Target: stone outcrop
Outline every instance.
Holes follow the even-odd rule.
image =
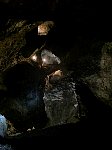
[[[4,115],[14,126],[17,130],[24,130],[24,131],[31,127],[31,128],[34,126],[38,126],[39,128],[43,127],[46,123],[47,122],[47,118],[45,110],[45,105],[43,99],[43,89],[41,89],[40,76],[40,71],[38,67],[37,68],[32,66],[32,65],[25,62],[24,63],[16,65],[5,72],[4,73],[4,84],[6,85],[7,89],[5,93],[5,94],[0,101],[0,110],[1,114],[5,114]]]
[[[85,78],[84,81],[88,84],[90,88],[97,97],[106,104],[112,107],[112,96],[111,92],[112,86],[112,43],[110,42],[108,42],[104,44],[101,51],[101,57],[99,59],[99,65],[100,67],[98,72],[96,74],[94,69],[94,74]]]
[[[57,82],[53,83],[51,88],[47,88],[44,94],[44,98],[46,109],[47,114],[49,119],[50,119],[49,126],[60,125],[60,124],[73,123],[77,123],[75,122],[79,121],[80,116],[79,111],[79,104],[76,92],[75,82],[73,80],[70,76],[67,76],[62,79],[58,80]]]

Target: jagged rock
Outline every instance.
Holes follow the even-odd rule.
[[[61,60],[50,51],[45,49],[45,51],[44,49],[41,53],[41,57],[43,62],[43,64],[41,65],[46,66],[58,64],[62,63],[61,62]]]
[[[94,74],[85,78],[82,79],[88,84],[90,88],[96,96],[97,97],[106,104],[111,106],[112,108],[112,89],[111,91],[112,87],[112,45],[111,41],[110,43],[108,42],[103,45],[101,53],[101,57],[99,57],[99,65],[100,67],[98,72],[96,73],[94,69]]]
[[[3,34],[3,36],[1,33],[0,48],[0,70],[3,71],[7,69],[7,68],[12,66],[18,63],[20,54],[19,54],[21,50],[25,47],[27,42],[28,42],[27,39],[26,35],[29,31],[30,32],[36,28],[38,32],[38,24],[39,22],[30,23],[26,23],[26,21],[24,20],[20,20],[16,19],[18,20],[9,20],[8,25],[10,26],[8,27],[7,27]]]
[[[0,144],[0,150],[12,150],[14,149],[10,146],[12,145],[5,144]]]
[[[5,137],[6,135],[7,129],[7,125],[6,118],[2,115],[0,113],[0,135],[1,137]]]
[[[75,83],[72,78],[71,78],[67,76],[67,77],[64,78],[59,80],[59,81],[53,84],[52,83],[52,88],[48,89],[50,88],[46,89],[46,90],[44,94],[44,100],[46,108],[46,110],[48,117],[50,120],[50,126],[56,125],[59,124],[64,124],[74,122],[74,123],[78,121],[79,121],[79,108],[77,96],[75,87]]]
[[[4,84],[6,85],[7,89],[6,94],[3,99],[0,100],[0,112],[5,115],[6,118],[13,123],[15,128],[18,130],[26,130],[31,127],[36,126],[41,127],[45,125],[47,120],[47,118],[45,110],[45,105],[43,99],[43,92],[41,88],[40,87],[40,71],[38,67],[35,67],[25,62],[26,63],[16,65],[5,72],[4,73]]]
[[[63,76],[63,72],[60,70],[58,70],[54,72],[48,76],[48,79],[49,83],[52,83],[50,84],[58,82]]]
[[[54,22],[52,21],[46,21],[44,22],[38,26],[38,35],[41,35],[39,36],[43,35],[47,35],[48,33],[54,25]]]

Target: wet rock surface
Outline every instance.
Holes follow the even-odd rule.
[[[62,124],[71,123],[79,121],[79,107],[76,91],[75,83],[72,78],[69,77],[71,76],[68,76],[64,78],[59,80],[55,83],[53,84],[51,88],[46,89],[45,93],[44,94],[44,98],[46,109],[47,114],[49,119],[50,119],[50,126],[59,125],[57,124]]]

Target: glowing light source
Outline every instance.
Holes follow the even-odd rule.
[[[46,59],[44,57],[43,62],[46,62]]]
[[[43,63],[43,65],[47,65],[60,64],[61,62],[61,60],[50,51],[45,49],[41,52],[41,56]]]
[[[37,56],[35,55],[33,55],[32,58],[33,61],[37,61]]]

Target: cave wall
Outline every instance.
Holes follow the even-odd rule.
[[[70,70],[75,71],[75,75],[78,79],[83,78],[83,81],[89,85],[89,87],[95,95],[97,97],[110,105],[111,105],[111,54],[104,50],[102,50],[102,45],[106,42],[111,40],[111,32],[110,11],[109,4],[102,2],[99,4],[95,1],[90,1],[92,2],[81,0],[74,1],[70,0],[62,1],[58,0],[50,1],[52,0],[46,1],[22,1],[24,0],[18,1],[9,0],[5,1],[0,1],[0,15],[1,13],[0,20],[0,68],[1,72],[8,68],[8,67],[12,67],[18,63],[16,57],[21,50],[25,55],[29,47],[31,47],[31,51],[35,50],[37,41],[35,33],[40,20],[54,20],[56,27],[53,32],[48,35],[47,44],[46,46],[57,53],[62,58],[63,64],[69,68],[66,69]],[[23,106],[23,103],[19,104],[11,97],[9,101],[15,102],[15,106],[19,109]],[[1,82],[1,90],[5,91],[8,89],[2,85],[2,79]],[[16,90],[18,89],[13,88],[12,93]],[[22,110],[26,111],[26,108],[22,108]],[[29,96],[33,95],[31,92]],[[59,105],[57,103],[57,110]],[[56,117],[56,123],[58,122]],[[55,102],[53,106],[54,109]],[[54,124],[54,122],[51,123]]]
[[[21,62],[23,63],[18,64],[4,72],[3,75],[3,80],[7,90],[6,89],[5,94],[0,101],[0,113],[5,115],[5,116],[14,126],[17,130],[26,130],[31,127],[35,126],[42,127],[46,124],[47,118],[47,116],[45,110],[45,106],[43,98],[43,90],[44,89],[40,88],[41,84],[40,77],[41,79],[41,72],[38,67],[35,67],[30,64],[26,62]]]

